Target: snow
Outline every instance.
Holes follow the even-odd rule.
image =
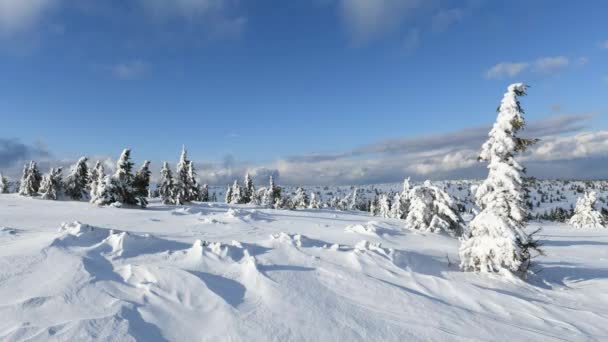
[[[363,212],[306,209],[289,211],[216,203],[195,203],[185,206],[167,206],[154,198],[147,209],[102,207],[76,201],[48,201],[3,193],[0,200],[0,341],[82,341],[91,340],[114,341],[406,341],[487,340],[588,341],[608,340],[608,229],[580,230],[566,224],[530,223],[528,231],[542,226],[541,238],[546,255],[536,259],[539,273],[524,281],[519,278],[459,271],[458,240],[449,236],[405,229],[402,219],[372,217]]]

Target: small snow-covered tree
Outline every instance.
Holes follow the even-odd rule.
[[[104,166],[101,162],[97,161],[95,166],[91,172],[90,183],[89,187],[90,191],[89,195],[91,203],[97,203],[98,201],[100,184],[104,182],[106,176]]]
[[[133,168],[134,164],[131,160],[130,153],[131,153],[130,149],[124,149],[120,157],[117,162],[116,170],[112,178],[113,185],[112,190],[114,199],[122,204],[131,205],[136,205],[139,203],[143,208],[147,203],[140,203],[133,187],[134,176],[133,173]]]
[[[410,206],[406,219],[406,225],[411,229],[433,232],[445,232],[454,236],[460,236],[463,231],[463,221],[459,214],[455,201],[444,191],[433,185],[427,180],[423,185],[417,186],[411,189],[409,194]]]
[[[9,185],[8,181],[6,177],[0,173],[0,194],[4,194],[9,193]]]
[[[199,200],[202,202],[209,202],[210,198],[209,197],[209,189],[208,184],[203,184],[200,189],[199,192]]]
[[[516,135],[524,127],[525,121],[518,97],[526,94],[526,86],[520,82],[509,86],[498,109],[498,116],[487,141],[483,144],[479,159],[488,163],[489,175],[476,190],[475,195],[476,204],[481,210],[470,223],[468,231],[462,240],[459,252],[461,261],[460,267],[466,271],[497,272],[504,270],[515,272],[524,272],[529,269],[533,250],[539,251],[537,242],[524,231],[527,217],[527,208],[524,201],[523,175],[526,170],[514,158],[515,154],[524,150],[528,146],[536,142],[536,139],[523,139]]]
[[[64,191],[67,196],[74,200],[80,200],[84,198],[87,198],[88,194],[87,187],[89,183],[89,172],[87,164],[88,158],[82,156],[77,162],[77,163],[72,166],[69,174],[66,178]]]
[[[225,203],[229,204],[232,203],[232,197],[233,187],[230,185],[228,185],[225,194]]]
[[[90,201],[91,203],[102,206],[105,205],[109,205],[117,202],[118,201],[116,197],[117,192],[115,188],[116,184],[113,179],[110,175],[106,175],[102,172],[98,175],[98,180],[96,190]]]
[[[378,216],[379,214],[379,210],[380,206],[378,196],[374,196],[374,197],[370,202],[369,211],[372,216]]]
[[[146,206],[148,203],[147,196],[148,198],[150,184],[151,172],[149,168],[150,164],[150,161],[146,160],[142,165],[135,175],[133,181],[133,188],[136,196],[141,206]]]
[[[301,187],[297,187],[294,198],[292,200],[295,208],[306,208],[309,206],[310,202],[308,195],[305,190]]]
[[[193,163],[187,159],[187,151],[184,145],[181,153],[180,160],[177,165],[175,176],[175,204],[184,204],[192,201],[198,199],[198,188],[196,180],[196,174]]]
[[[175,204],[175,185],[173,175],[168,163],[164,162],[162,167],[160,171],[160,178],[159,182],[157,186],[160,198],[162,203],[166,205]]]
[[[241,186],[239,185],[238,180],[235,180],[232,186],[231,200],[230,203],[235,204],[243,203],[242,190]]]
[[[354,188],[350,198],[350,201],[348,205],[348,210],[352,211],[359,210],[361,203],[360,193],[358,189],[359,188]]]
[[[51,200],[57,200],[62,190],[63,185],[62,182],[62,168],[51,168],[50,172],[43,176],[40,187],[39,191],[42,199]]]
[[[311,192],[310,197],[309,209],[320,209],[321,207],[320,195],[314,192]]]
[[[583,196],[578,198],[574,212],[574,214],[569,221],[569,224],[577,228],[584,229],[589,228],[591,229],[596,228],[605,228],[607,223],[601,212],[595,209],[596,201],[596,194],[593,190],[585,193]]]
[[[253,183],[253,182],[249,174],[250,173],[246,173],[244,182],[244,186],[242,196],[242,202],[245,203],[250,203],[255,193],[255,189]]]
[[[274,181],[274,177],[271,175],[269,178],[269,186],[268,190],[270,193],[271,202],[276,204],[277,199],[281,199],[281,193],[282,189],[278,186],[276,185]]]
[[[24,166],[23,173],[20,184],[19,193],[22,196],[36,196],[39,190],[40,184],[42,178],[37,166],[36,162],[32,161]]]
[[[400,193],[396,193],[394,196],[393,200],[391,203],[391,211],[390,215],[392,218],[401,219],[405,219],[406,215],[406,213],[405,209],[403,205],[402,195]]]
[[[189,160],[188,165],[188,177],[189,191],[189,195],[190,201],[194,201],[199,199],[200,197],[199,189],[196,170],[193,162]]]
[[[384,218],[390,218],[391,216],[391,212],[390,207],[391,209],[391,203],[388,196],[385,194],[381,194],[379,200],[379,215]]]

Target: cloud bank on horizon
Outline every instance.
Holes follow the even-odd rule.
[[[305,185],[360,184],[397,182],[408,176],[416,180],[433,179],[467,179],[485,177],[487,164],[476,162],[480,146],[487,137],[489,127],[474,127],[447,133],[381,141],[333,154],[313,154],[284,157],[273,161],[260,163],[240,162],[228,157],[221,162],[195,161],[200,181],[214,185],[223,185],[243,176],[248,171],[257,182],[264,182],[270,174],[279,178],[282,183],[290,185]],[[558,116],[529,123],[523,135],[542,139],[539,143],[528,150],[520,159],[527,168],[529,175],[544,178],[594,179],[607,177],[605,171],[608,164],[608,130],[586,131],[597,114],[586,113]],[[80,156],[67,160],[59,160],[43,147],[25,145],[16,140],[0,139],[0,170],[12,178],[19,177],[23,163],[31,159],[37,160],[42,170],[61,165],[66,171]],[[115,157],[107,156],[89,156],[91,165],[95,160],[101,160],[109,171],[113,169]],[[155,176],[163,161],[153,161]],[[146,158],[133,150],[133,155],[140,160]]]

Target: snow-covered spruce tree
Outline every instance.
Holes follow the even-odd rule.
[[[294,198],[292,200],[295,208],[306,208],[310,205],[310,201],[308,195],[304,189],[302,187],[298,187],[296,190]]]
[[[98,179],[98,175],[97,171],[99,167],[101,164],[100,160],[96,161],[96,162],[94,167],[89,169],[89,176],[88,178],[89,182],[87,185],[88,190],[89,192],[89,196],[91,196],[91,192],[93,188],[93,182]]]
[[[404,180],[403,187],[402,191],[400,195],[401,207],[403,211],[403,218],[407,217],[408,211],[409,211],[410,203],[409,195],[411,188],[410,179],[409,177]]]
[[[401,219],[405,219],[406,217],[406,212],[403,206],[403,202],[401,196],[403,196],[399,193],[395,193],[393,200],[391,203],[391,211],[390,215],[392,218]]]
[[[196,180],[197,175],[195,167],[192,161],[188,161],[188,177],[189,191],[189,195],[190,201],[200,200],[200,195],[198,183],[197,178]]]
[[[112,204],[117,202],[118,200],[116,196],[117,193],[116,188],[116,183],[112,177],[101,172],[98,177],[97,185],[94,196],[91,197],[90,203],[102,206]],[[103,172],[103,166],[102,169]]]
[[[135,175],[133,181],[133,188],[136,196],[141,206],[147,206],[148,202],[147,198],[149,194],[150,180],[151,176],[151,172],[149,168],[150,164],[150,161],[146,160],[142,165]]]
[[[199,200],[202,202],[209,202],[210,198],[209,197],[209,189],[208,184],[203,184],[200,189],[199,192]]]
[[[4,194],[9,193],[9,185],[8,181],[6,177],[0,173],[0,194]]]
[[[38,170],[36,162],[32,161],[24,166],[23,173],[20,184],[19,193],[22,196],[36,196],[39,190],[41,179],[42,178],[40,173]]]
[[[384,218],[389,218],[391,215],[390,210],[391,204],[389,198],[386,194],[381,194],[379,198],[379,206],[378,211],[379,209],[379,215]]]
[[[607,223],[601,212],[595,209],[596,199],[596,194],[593,190],[585,193],[583,196],[578,198],[574,212],[574,214],[569,221],[569,224],[576,228],[583,229],[606,228]]]
[[[157,186],[160,198],[162,203],[166,205],[175,204],[175,195],[174,193],[175,189],[175,185],[173,175],[168,163],[164,162],[162,167],[160,171],[160,178],[159,182]]]
[[[488,140],[483,144],[479,160],[488,162],[489,175],[475,191],[475,200],[480,211],[470,223],[469,228],[462,240],[459,252],[461,261],[460,267],[465,271],[498,272],[505,270],[523,273],[529,269],[533,251],[541,252],[538,248],[538,244],[525,230],[527,214],[524,199],[523,175],[526,170],[514,158],[515,154],[524,150],[528,146],[536,142],[536,140],[519,138],[516,134],[524,127],[525,121],[518,97],[526,94],[526,86],[520,82],[509,86],[499,106],[497,120],[489,134]]]
[[[91,203],[97,203],[99,194],[99,188],[102,182],[103,183],[106,176],[104,167],[102,163],[97,160],[95,167],[91,171],[90,179],[91,181],[89,185],[90,190],[89,195]]]
[[[63,185],[62,178],[62,168],[51,168],[50,172],[43,176],[40,187],[39,192],[42,199],[51,200],[57,200],[62,190]]]
[[[271,203],[276,203],[278,199],[281,199],[281,190],[282,190],[279,186],[275,185],[274,179],[272,175],[269,178],[269,187],[268,189]]]
[[[184,145],[181,153],[180,160],[177,165],[175,177],[175,204],[185,204],[198,198],[198,187],[196,183],[196,174],[192,162],[187,159],[187,151]]]
[[[360,199],[360,194],[358,188],[354,188],[350,198],[350,201],[348,205],[348,210],[352,211],[359,210],[361,198]]]
[[[233,189],[231,185],[228,185],[225,194],[225,203],[230,204],[232,201],[232,195]]]
[[[311,192],[310,197],[309,209],[319,209],[321,208],[320,195],[314,192]]]
[[[139,204],[143,207],[145,207],[146,203],[140,202],[133,186],[134,177],[133,172],[133,163],[130,156],[130,149],[124,149],[117,163],[116,171],[112,178],[113,187],[112,188],[113,196],[118,203],[128,205],[135,205]]]
[[[74,200],[80,200],[88,197],[88,193],[87,189],[89,182],[89,172],[87,164],[88,158],[82,156],[71,168],[69,175],[66,177],[64,191],[66,195],[70,198]]]
[[[376,216],[379,215],[379,200],[377,195],[370,201],[369,210],[369,211],[372,216]]]
[[[411,189],[409,194],[410,202],[409,211],[406,218],[406,225],[411,229],[433,232],[445,232],[453,236],[460,236],[463,232],[463,221],[459,214],[455,201],[443,190],[433,185],[427,180],[423,185],[417,186]]]
[[[255,189],[253,183],[253,182],[249,174],[250,173],[246,173],[244,181],[244,186],[242,196],[242,202],[244,203],[248,203],[252,202],[252,197],[253,197],[255,193]]]
[[[235,180],[232,186],[231,200],[230,203],[233,204],[238,204],[243,203],[242,190],[241,186],[239,185],[238,180]]]

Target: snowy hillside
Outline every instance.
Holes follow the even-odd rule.
[[[458,240],[446,235],[420,233],[405,229],[401,220],[370,217],[367,213],[326,210],[273,210],[244,205],[201,203],[183,206],[166,206],[153,199],[147,209],[124,209],[100,207],[77,201],[47,201],[7,194],[0,197],[0,341],[79,341],[92,339],[111,341],[272,341],[398,341],[499,340],[520,341],[585,340],[600,341],[608,338],[608,230],[576,230],[564,224],[542,225],[541,237],[547,255],[536,259],[538,274],[525,281],[518,278],[459,271]],[[541,192],[557,196],[558,189],[568,202],[574,195],[569,187],[542,185]],[[398,190],[398,185],[385,185],[382,190]],[[464,182],[461,191],[466,193],[471,184]],[[534,229],[542,224],[533,222],[528,229]]]

